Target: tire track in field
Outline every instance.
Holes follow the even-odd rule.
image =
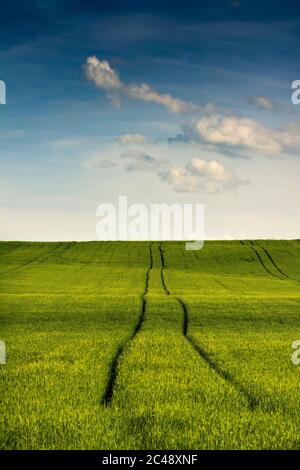
[[[270,261],[274,267],[281,275],[290,280],[292,280],[298,283],[300,283],[300,280],[297,279],[287,274],[283,271],[281,269],[274,260],[270,253],[269,254],[268,250],[263,247],[262,248],[263,250]]]
[[[177,300],[181,306],[183,313],[183,334],[184,336],[193,348],[206,363],[223,379],[228,382],[242,395],[247,399],[248,404],[249,408],[253,411],[258,405],[258,400],[248,392],[246,388],[242,386],[240,382],[236,380],[234,376],[228,371],[224,369],[215,361],[214,361],[201,345],[191,336],[188,334],[189,324],[189,316],[187,307],[185,303],[179,298],[175,299]]]
[[[270,271],[265,264],[260,255],[257,249],[254,248],[254,244],[250,240],[250,248],[254,251],[260,262],[260,263],[267,273],[271,275],[277,279],[284,280],[283,278],[291,280],[295,282],[300,283],[300,280],[297,279],[287,274],[283,271],[279,267],[269,252],[266,248],[262,247],[261,248],[264,252],[271,263],[278,273],[278,275],[275,274]]]
[[[193,337],[188,334],[189,324],[189,317],[188,310],[187,306],[182,299],[176,297],[177,301],[181,307],[183,314],[183,335],[192,347],[198,354],[210,367],[216,373],[223,379],[229,383],[242,395],[246,398],[250,410],[253,411],[258,405],[258,400],[248,392],[246,388],[238,381],[235,378],[230,372],[224,369],[215,361],[211,358],[209,354]],[[166,286],[164,275],[165,263],[163,251],[162,247],[162,243],[160,243],[159,248],[161,256],[161,260],[162,266],[161,270],[162,284],[165,291],[168,296],[170,293]]]
[[[265,271],[266,272],[273,277],[277,279],[283,280],[282,277],[277,275],[273,273],[269,269],[266,265],[257,249],[255,248],[254,247],[253,242],[250,241],[249,247],[250,247],[255,254],[260,264]]]
[[[111,363],[109,373],[107,384],[104,391],[101,401],[103,405],[107,407],[111,405],[118,376],[118,372],[120,364],[121,359],[125,350],[129,344],[133,341],[135,337],[141,329],[143,323],[145,318],[147,302],[146,298],[149,288],[149,284],[150,272],[153,268],[153,264],[152,243],[149,246],[150,263],[146,273],[145,288],[141,298],[142,303],[141,308],[140,314],[137,322],[131,335],[123,342],[119,345]]]
[[[159,248],[161,260],[161,276],[162,286],[166,294],[166,295],[170,295],[170,293],[166,286],[165,278],[164,275],[164,271],[166,267],[165,265],[165,261],[162,247],[163,243],[162,241],[159,245]]]

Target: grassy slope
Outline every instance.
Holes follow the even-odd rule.
[[[299,369],[291,364],[291,341],[300,338],[299,304],[300,282],[300,246],[298,242],[208,242],[201,252],[186,252],[182,243],[149,244],[145,243],[0,243],[0,338],[6,341],[9,354],[7,366],[0,366],[0,448],[274,448],[293,448],[299,446]],[[101,401],[107,387],[111,364],[121,344],[122,349],[116,363],[112,401],[106,408]],[[146,306],[143,314],[143,297]]]
[[[300,282],[300,246],[298,242],[267,242],[249,243],[218,243],[207,244],[205,251],[196,254],[198,268],[190,264],[178,270],[170,269],[174,259],[178,263],[180,258],[174,253],[182,247],[170,246],[166,248],[166,275],[171,293],[183,298],[187,306],[190,320],[189,336],[206,354],[214,367],[232,383],[237,390],[243,391],[253,399],[254,405],[252,422],[259,434],[261,440],[258,444],[254,442],[254,447],[265,448],[291,448],[298,447],[300,442],[299,427],[299,369],[291,364],[291,342],[300,336],[300,307],[299,302]],[[250,434],[241,447],[252,447]],[[261,412],[267,419],[267,424],[260,419]],[[203,275],[195,275],[200,269]],[[201,288],[201,296],[196,294]],[[274,263],[280,270],[274,269]]]

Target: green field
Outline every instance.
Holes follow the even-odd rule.
[[[300,243],[296,241],[207,242],[202,251],[186,251],[181,242],[127,243],[123,242],[49,243],[0,242],[0,340],[5,341],[7,349],[7,365],[0,365],[0,449],[300,449],[300,368],[291,363],[292,342],[300,339]]]

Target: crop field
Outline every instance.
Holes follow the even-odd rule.
[[[7,352],[7,364],[0,367],[0,449],[296,449],[300,449],[300,367],[292,364],[292,342],[300,339],[300,241],[216,241],[206,243],[202,251],[186,251],[182,242],[92,242],[36,243],[0,242],[0,340],[5,341]]]

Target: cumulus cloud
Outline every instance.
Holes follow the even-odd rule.
[[[226,151],[230,150],[233,156],[240,156],[244,154],[256,154],[269,156],[294,155],[300,155],[300,136],[297,130],[299,123],[289,125],[285,130],[278,130],[265,127],[258,122],[252,119],[235,116],[226,116],[219,114],[211,114],[200,119],[185,127],[182,135],[177,136],[174,140],[184,142],[200,142],[211,145],[218,149]]]
[[[136,150],[134,151],[122,152],[120,156],[122,158],[130,159],[132,161],[124,167],[128,171],[142,171],[156,169],[169,162],[165,159],[157,157],[157,158],[152,156],[145,152],[140,150]]]
[[[94,81],[97,86],[102,88],[107,91],[116,91],[114,90],[122,91],[123,85],[116,72],[111,68],[109,63],[105,60],[101,61],[96,56],[92,56],[87,58],[85,67],[86,75],[89,80]]]
[[[235,179],[232,171],[226,170],[224,166],[219,162],[214,160],[208,162],[198,158],[194,158],[188,163],[187,167],[191,172],[201,176],[207,177],[217,182],[225,183],[229,183]]]
[[[200,187],[197,178],[190,175],[188,173],[185,169],[178,167],[177,168],[173,168],[160,172],[159,175],[162,181],[169,183],[173,187],[174,191],[179,192],[200,192]]]
[[[117,140],[120,144],[124,145],[128,145],[143,144],[146,142],[146,138],[144,135],[140,134],[126,134],[117,138]]]
[[[205,116],[197,122],[195,128],[200,138],[209,143],[216,144],[223,144],[248,149],[257,153],[262,153],[270,155],[276,155],[280,153],[282,149],[279,141],[275,134],[272,130],[265,128],[255,121],[251,119],[232,116],[226,117],[218,115]]]
[[[276,108],[276,106],[274,102],[268,98],[264,96],[254,96],[249,99],[249,103],[257,106],[263,109],[270,110],[272,110]]]
[[[176,192],[196,192],[217,193],[223,190],[237,189],[238,186],[249,184],[248,181],[239,179],[234,172],[227,170],[219,161],[207,161],[195,158],[188,162],[185,168],[173,168],[160,172],[160,176],[161,180],[170,184]]]
[[[192,103],[174,97],[169,94],[165,94],[159,93],[148,84],[127,84],[121,81],[116,71],[111,68],[109,62],[105,60],[99,60],[95,55],[87,58],[85,66],[85,70],[87,78],[95,83],[97,87],[104,89],[117,103],[120,96],[125,96],[134,100],[157,103],[167,108],[170,112],[178,114],[192,112],[198,110],[198,107]]]

